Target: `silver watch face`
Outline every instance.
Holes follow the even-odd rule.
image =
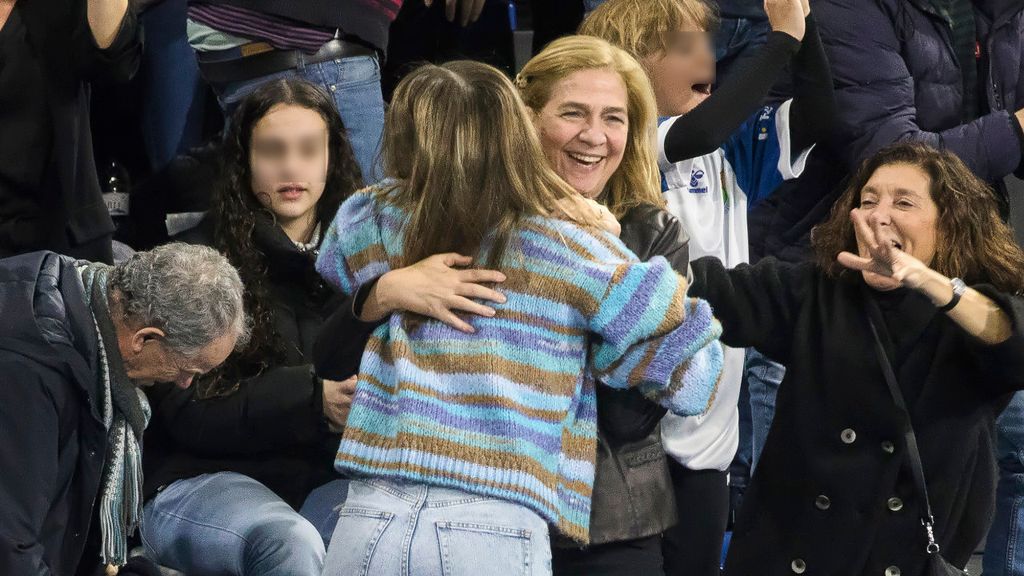
[[[964,294],[967,288],[966,284],[959,278],[951,278],[951,284],[954,294],[961,296]]]

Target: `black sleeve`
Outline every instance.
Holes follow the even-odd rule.
[[[676,119],[665,136],[663,145],[665,154],[669,162],[676,162],[705,155],[717,149],[753,114],[762,106],[764,100],[783,69],[800,47],[800,41],[783,32],[774,31],[769,34],[767,42],[752,56],[740,62],[734,72],[729,75],[728,81],[720,86],[703,102],[688,113]]]
[[[313,444],[321,440],[328,433],[322,418],[322,386],[313,376],[312,366],[306,365],[270,368],[258,376],[241,382],[235,392],[222,397],[198,398],[195,385],[185,390],[175,387],[170,388],[155,410],[154,419],[180,447],[198,456],[209,457],[226,457],[251,454]]]
[[[837,110],[832,78],[830,69],[815,19],[809,15],[806,20],[806,30],[803,42],[793,61],[794,97],[790,112],[790,132],[793,154],[806,149],[827,136],[836,124]]]
[[[83,15],[83,22],[80,22],[74,33],[76,37],[73,45],[78,46],[78,53],[74,56],[82,59],[80,66],[83,75],[87,80],[123,83],[129,81],[137,71],[141,60],[143,43],[141,27],[139,23],[134,2],[130,1],[128,8],[113,43],[107,49],[99,49],[87,20],[87,11]]]
[[[1011,336],[1004,342],[993,345],[986,344],[975,338],[968,336],[968,351],[984,376],[981,381],[998,393],[1003,393],[1024,390],[1024,298],[1005,294],[988,285],[974,285],[973,288],[993,300],[1009,316],[1012,326]]]
[[[813,281],[815,270],[812,264],[793,265],[780,262],[771,257],[763,259],[755,265],[744,264],[728,270],[716,257],[703,257],[691,263],[692,281],[689,288],[689,295],[707,300],[723,329],[721,343],[737,348],[753,347],[772,359],[783,364],[787,364],[800,305]]]
[[[0,508],[3,520],[0,524],[0,574],[27,574],[45,576],[51,574],[41,539],[41,531],[53,497],[61,490],[58,485],[58,437],[60,432],[58,412],[53,400],[44,388],[41,376],[35,372],[27,370],[23,362],[12,361],[0,361],[0,471]]]
[[[358,289],[353,297],[345,298],[321,328],[313,349],[313,360],[316,372],[321,377],[333,380],[342,380],[358,373],[359,364],[363,351],[370,336],[377,327],[384,323],[385,319],[375,322],[363,322],[359,318],[364,303],[377,280],[374,279]]]
[[[638,441],[650,435],[666,413],[667,409],[647,399],[640,391],[635,389],[620,390],[600,385],[596,387],[599,425],[608,437],[618,442],[633,442]]]

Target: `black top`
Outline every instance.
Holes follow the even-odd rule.
[[[86,259],[112,261],[109,237],[115,229],[102,198],[92,150],[88,83],[100,80],[127,80],[136,71],[141,54],[141,36],[134,10],[130,6],[110,47],[101,50],[96,44],[87,19],[87,0],[33,0],[18,2],[11,16],[21,22],[22,33],[15,28],[4,31],[0,90],[9,100],[0,100],[0,165],[0,215],[0,256],[43,249],[48,249]],[[10,115],[29,114],[14,124],[20,126],[16,132],[9,131]],[[29,121],[42,123],[37,126],[26,126]],[[21,60],[10,68],[13,59]],[[45,176],[40,180],[40,165]],[[50,127],[48,137],[43,127]]]
[[[693,278],[689,294],[708,299],[723,327],[722,343],[736,347],[754,347],[788,367],[778,394],[775,417],[757,470],[737,518],[725,575],[791,576],[793,561],[802,560],[809,574],[882,574],[893,565],[909,576],[922,574],[926,541],[919,514],[921,502],[908,467],[903,442],[904,416],[894,403],[881,370],[868,320],[871,309],[881,309],[882,323],[896,334],[887,352],[904,393],[918,441],[936,520],[935,535],[945,558],[963,567],[992,521],[995,494],[994,421],[1012,392],[1024,388],[1024,302],[985,285],[972,286],[995,301],[1010,316],[1014,330],[1006,343],[985,346],[914,293],[883,294],[866,287],[859,273],[831,279],[813,264],[787,265],[770,258],[728,270],[712,257],[692,262]]]
[[[21,13],[21,3],[17,3],[0,33],[0,124],[3,128],[3,135],[0,139],[0,220],[11,221],[10,235],[27,244],[31,238],[40,236],[45,232],[33,224],[47,206],[52,204],[58,193],[55,179],[46,177],[52,146],[52,121],[45,99],[39,96],[46,93],[44,65],[40,56],[27,40],[27,31]],[[0,234],[0,244],[5,241]]]
[[[147,498],[171,482],[208,473],[231,471],[244,474],[264,484],[297,510],[311,490],[334,478],[333,461],[340,437],[329,432],[323,419],[322,386],[313,376],[311,361],[313,343],[325,318],[338,307],[338,300],[315,272],[312,254],[299,252],[282,230],[268,219],[259,219],[252,238],[267,257],[266,288],[276,330],[286,345],[286,361],[240,382],[236,391],[221,397],[199,398],[195,384],[185,391],[171,385],[159,385],[149,391],[154,413],[145,439],[145,493]],[[210,246],[213,227],[206,220],[183,239]],[[343,335],[356,341],[361,351],[369,332],[349,332]]]
[[[803,43],[782,32],[771,32],[765,45],[758,49],[752,56],[741,61],[723,84],[716,89],[705,101],[675,121],[665,138],[664,147],[666,157],[671,163],[705,155],[717,149],[753,114],[759,110],[772,87],[792,58],[794,96],[790,114],[790,131],[793,150],[804,150],[830,132],[836,113],[831,74],[814,19],[808,15]]]

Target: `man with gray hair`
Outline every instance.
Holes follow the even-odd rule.
[[[88,574],[103,566],[109,575],[127,563],[127,538],[139,522],[142,505],[141,438],[151,412],[140,386],[168,381],[187,388],[194,378],[217,367],[233,350],[244,346],[249,336],[249,321],[243,307],[243,287],[236,271],[223,256],[208,247],[172,244],[133,255],[129,261],[115,266],[77,261],[47,251],[0,259],[0,519],[0,574]]]

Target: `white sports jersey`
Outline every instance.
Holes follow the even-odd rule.
[[[672,163],[666,158],[664,144],[667,133],[678,117],[664,119],[659,126],[659,164],[667,210],[680,220],[689,236],[689,254],[691,261],[704,256],[714,256],[730,268],[749,261],[749,244],[747,232],[747,211],[774,191],[782,181],[798,177],[803,171],[810,148],[793,157],[790,144],[789,115],[791,99],[776,108],[765,107],[745,122],[718,150],[703,156]],[[738,416],[737,407],[744,365],[744,350],[724,347],[724,367],[718,391],[709,410],[701,416],[683,417],[668,413],[662,421],[662,437],[666,452],[685,467],[694,470],[727,470],[738,447]]]

